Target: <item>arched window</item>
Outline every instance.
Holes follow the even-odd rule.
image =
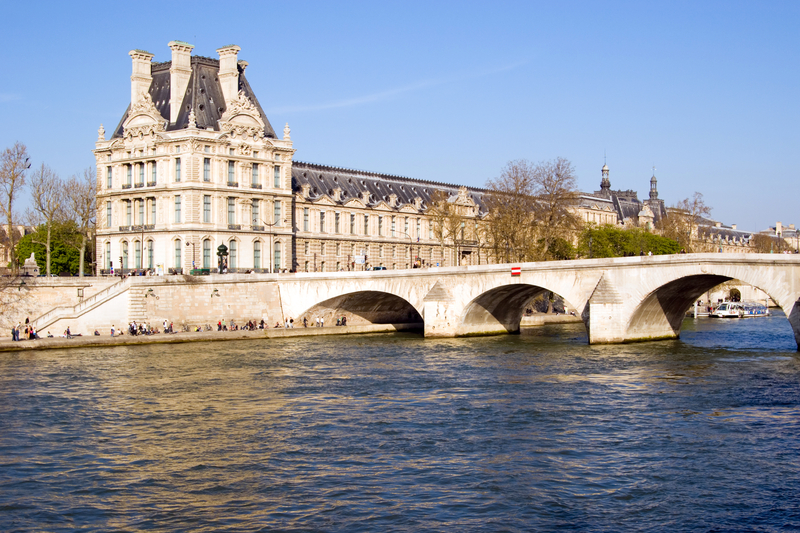
[[[237,268],[237,241],[232,239],[229,243],[229,252],[228,265],[231,270]]]
[[[147,240],[147,268],[152,269],[154,266],[154,242],[151,240]]]
[[[281,263],[281,244],[279,240],[274,243],[274,256],[273,271],[276,272],[280,269]]]
[[[203,241],[203,268],[211,268],[211,242],[208,238]]]
[[[174,241],[174,268],[179,269],[182,265],[182,240],[178,239]]]
[[[261,241],[255,241],[253,245],[254,269],[261,269]]]
[[[141,241],[136,240],[138,241],[134,241],[135,264],[135,269],[140,269],[142,266],[142,258]]]
[[[128,243],[129,242],[125,241],[122,244],[122,261],[121,268],[126,269],[128,268],[128,260],[129,250]]]

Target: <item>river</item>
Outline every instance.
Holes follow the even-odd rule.
[[[582,324],[525,329],[521,335],[431,341],[412,334],[322,337],[10,353],[0,354],[0,531],[443,531],[781,531],[800,530],[800,361],[788,321],[782,316],[740,320],[686,319],[681,340],[589,347]]]

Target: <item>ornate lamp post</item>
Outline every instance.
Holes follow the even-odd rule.
[[[228,248],[223,243],[217,248],[218,262],[218,272],[223,274],[223,263],[228,255]]]
[[[195,259],[196,255],[195,254],[195,243],[193,242],[186,242],[187,247],[191,245],[193,250],[192,255],[192,270],[196,270]]]
[[[261,220],[262,225],[269,228],[268,233],[268,257],[269,271],[271,274],[274,270],[272,263],[274,259],[272,256],[272,243],[274,236],[272,228],[280,223],[276,221],[270,224],[265,222]],[[256,231],[258,228],[257,223],[258,219],[253,218],[253,227]],[[285,225],[288,221],[283,219],[282,223]],[[263,230],[263,227],[259,229]]]

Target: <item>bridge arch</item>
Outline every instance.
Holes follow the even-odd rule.
[[[374,290],[364,290],[343,294],[329,298],[312,306],[304,311],[295,319],[301,322],[305,317],[312,325],[317,318],[323,318],[326,325],[334,325],[338,317],[347,316],[347,325],[423,323],[422,317],[415,307],[405,299],[392,293]]]
[[[661,275],[648,279],[653,283],[642,286],[642,297],[634,301],[629,313],[624,335],[625,340],[643,340],[658,338],[679,337],[684,314],[702,294],[721,283],[734,279],[742,281],[762,290],[783,309],[793,328],[798,345],[800,346],[800,308],[797,301],[798,297],[792,290],[790,281],[769,268],[748,267],[738,264],[708,262],[704,264],[691,264],[662,271]]]
[[[492,288],[478,295],[466,304],[460,320],[459,334],[464,335],[487,333],[511,333],[519,331],[522,317],[526,305],[539,295],[551,292],[562,297],[568,305],[573,306],[564,296],[547,287],[532,284],[520,283],[513,283]]]

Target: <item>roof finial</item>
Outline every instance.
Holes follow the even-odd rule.
[[[287,141],[290,140],[290,129],[288,123],[289,122],[287,122],[284,129],[284,133],[283,140]]]

